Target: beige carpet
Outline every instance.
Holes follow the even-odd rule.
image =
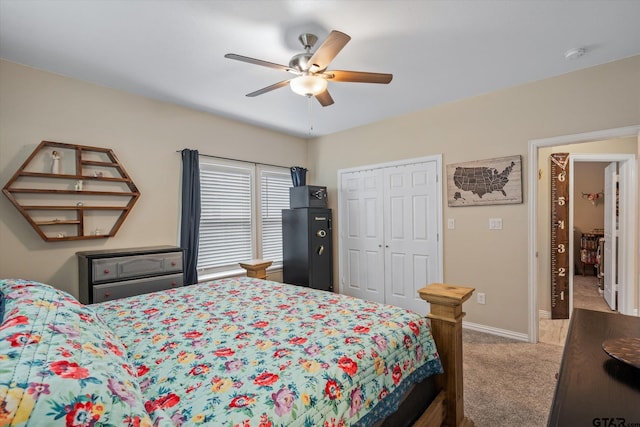
[[[607,304],[602,294],[598,290],[598,279],[593,276],[589,276],[575,275],[573,281],[573,287],[574,307],[582,308],[591,310],[608,312],[612,311]]]
[[[465,414],[472,419],[477,427],[523,426],[532,427],[546,425],[556,382],[555,376],[559,368],[563,347],[542,343],[530,344],[472,331],[464,330],[463,334]]]
[[[540,319],[540,343],[531,344],[469,330],[463,330],[464,388],[465,414],[472,419],[477,427],[546,426],[555,387],[569,320]],[[575,275],[574,280],[574,307],[611,312],[598,290],[597,279],[592,276],[583,276]]]

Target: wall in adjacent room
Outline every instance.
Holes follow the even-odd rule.
[[[604,228],[604,170],[607,165],[607,162],[576,162],[574,168],[574,192],[575,196],[574,205],[574,227],[584,232],[588,232],[596,228]],[[593,202],[589,200],[587,194],[598,194],[598,198]]]
[[[199,149],[200,153],[286,166],[295,165],[305,166],[307,161],[307,142],[303,139],[286,135],[201,112],[153,100],[0,60],[0,182],[3,187],[37,145],[43,140],[110,148],[114,151],[141,192],[141,197],[115,237],[102,240],[44,242],[6,197],[0,197],[0,277],[22,278],[45,282],[78,296],[77,251],[178,244],[181,156],[175,151],[185,148]]]

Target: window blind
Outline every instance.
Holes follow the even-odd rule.
[[[206,163],[202,163],[200,172],[201,182],[201,214],[198,265],[198,270],[220,271],[226,269],[236,268],[239,261],[253,258],[253,245],[252,198],[253,167],[240,167]]]
[[[261,170],[260,177],[260,197],[261,245],[262,251],[261,258],[267,260],[272,260],[274,265],[282,264],[282,209],[289,209],[289,188],[292,186],[289,171],[283,169],[283,171],[265,170]]]
[[[200,167],[201,189],[201,214],[198,263],[197,268],[200,276],[225,272],[238,268],[238,262],[258,258],[273,261],[274,266],[282,265],[282,209],[289,209],[289,189],[292,185],[289,168],[266,165],[259,165],[226,159],[213,159],[201,156]]]

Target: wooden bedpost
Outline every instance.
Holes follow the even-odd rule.
[[[272,261],[265,261],[258,259],[254,259],[252,260],[239,263],[239,264],[243,269],[247,270],[247,276],[249,277],[261,279],[267,279],[267,274],[266,270],[272,263]]]
[[[462,332],[462,319],[465,314],[462,310],[462,305],[472,294],[475,289],[473,288],[434,283],[419,290],[420,297],[430,303],[430,312],[427,316],[431,321],[432,332],[443,366],[444,374],[436,377],[438,387],[445,390],[445,406],[446,410],[444,425],[452,427],[474,427],[473,421],[464,416],[463,377]]]

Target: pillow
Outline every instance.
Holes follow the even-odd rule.
[[[0,280],[0,291],[4,294],[5,318],[0,327],[0,409],[0,425],[22,426],[27,424],[52,426],[80,425],[82,419],[87,425],[150,426],[152,421],[144,406],[144,402],[135,372],[126,355],[126,348],[90,308],[81,304],[70,295],[45,284],[20,280]]]

